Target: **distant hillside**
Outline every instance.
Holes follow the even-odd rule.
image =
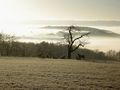
[[[84,27],[76,26],[77,30],[79,30],[83,32],[83,31],[88,32],[90,32],[90,36],[94,36],[103,37],[115,37],[120,38],[120,34],[112,32],[112,31],[100,29],[89,27]],[[42,28],[49,29],[59,29],[63,31],[60,31],[56,34],[60,35],[65,33],[65,29],[66,31],[68,26],[46,26]]]

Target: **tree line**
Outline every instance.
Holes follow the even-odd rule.
[[[11,56],[28,57],[34,57],[47,58],[51,58],[60,59],[58,58],[67,59],[68,57],[68,45],[64,44],[52,43],[45,42],[37,43],[25,43],[16,41],[14,36],[12,36],[1,33],[0,36],[0,56]],[[71,58],[74,59],[81,59],[77,57],[79,56],[77,55],[84,55],[86,60],[88,59],[88,60],[92,59],[99,60],[120,60],[120,51],[118,52],[117,52],[113,50],[111,50],[106,53],[105,53],[101,51],[95,50],[95,51],[87,49],[83,49],[79,48],[74,52],[72,53]],[[74,45],[73,48],[75,48]]]

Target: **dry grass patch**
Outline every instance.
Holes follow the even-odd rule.
[[[32,58],[27,58],[9,57],[4,57],[0,58],[0,90],[97,90],[120,90],[120,63],[118,62],[100,63],[90,62],[71,60],[59,60]]]

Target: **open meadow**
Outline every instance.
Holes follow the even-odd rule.
[[[120,63],[118,62],[94,62],[86,61],[68,60],[62,60],[58,59],[58,60],[34,58],[30,58],[14,57],[0,57],[0,90],[120,90]]]

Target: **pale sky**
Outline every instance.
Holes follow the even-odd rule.
[[[0,0],[0,22],[2,23],[7,21],[8,22],[14,21],[29,20],[50,20],[71,20],[120,20],[120,0]]]
[[[13,35],[20,36],[26,36],[26,35],[30,37],[30,36],[34,35],[35,38],[36,33],[39,34],[40,34],[40,30],[35,30],[35,28],[32,28],[28,26],[20,26],[16,23],[27,21],[40,20],[89,20],[87,21],[94,20],[115,20],[120,21],[120,0],[0,0],[0,31],[6,33]],[[100,38],[100,40],[95,38],[95,40],[92,39],[91,43],[92,43],[90,48],[97,48],[103,50],[109,49],[108,47],[108,45],[112,45],[113,46],[109,46],[112,49],[119,50],[120,43],[119,39],[110,39],[109,38],[106,40],[104,42],[108,42],[109,39],[109,42],[110,43],[103,45],[103,39]],[[97,43],[101,40],[102,43]],[[44,32],[48,33],[47,32],[45,29]],[[41,35],[39,35],[39,38],[41,38]],[[118,31],[119,30],[116,30],[116,34]],[[114,31],[115,31],[115,29],[111,29]],[[117,46],[115,46],[117,41]],[[43,31],[41,32],[43,33]]]

